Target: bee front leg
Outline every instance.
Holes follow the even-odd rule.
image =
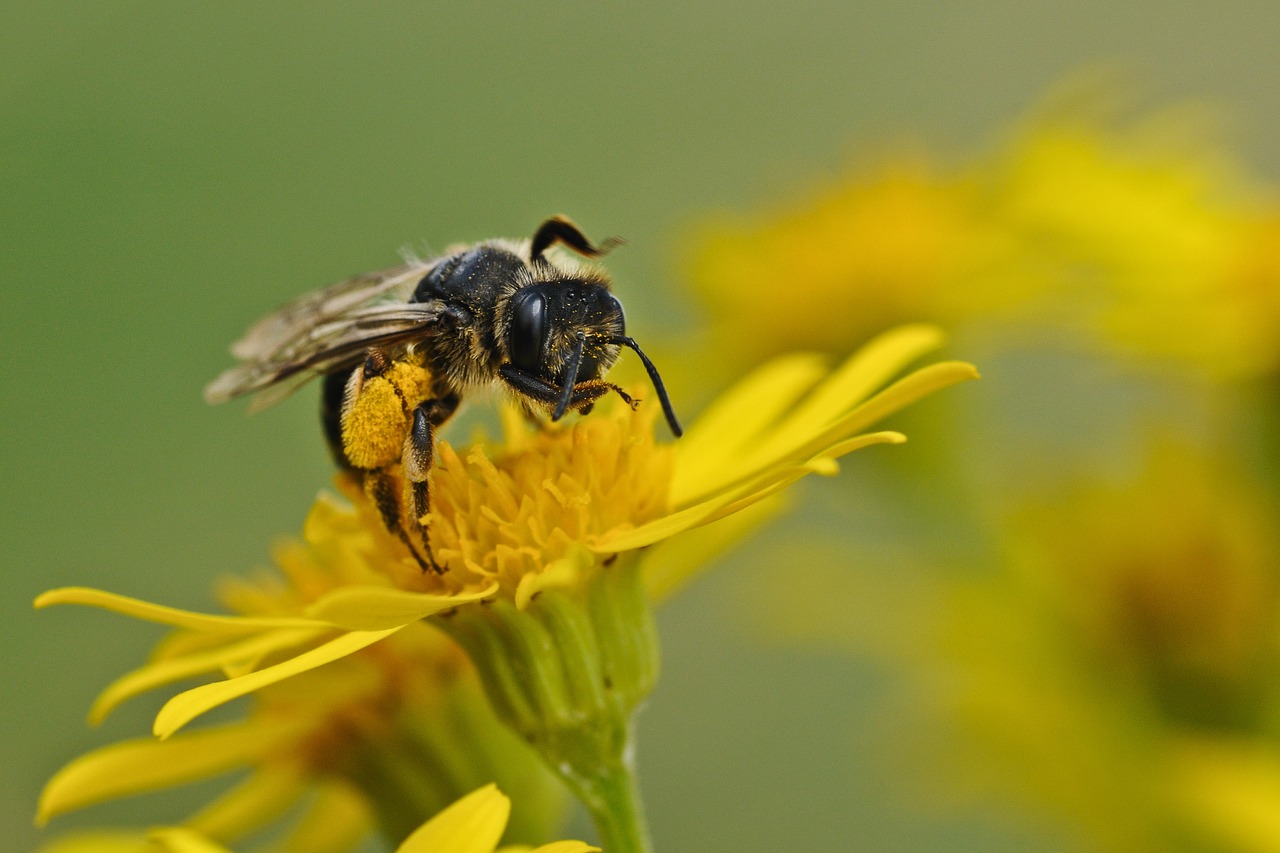
[[[560,388],[511,364],[504,364],[499,367],[499,374],[503,381],[523,398],[529,398],[553,407],[559,402],[563,392]],[[569,407],[584,414],[590,410],[594,403],[612,391],[617,393],[634,409],[638,403],[618,386],[598,380],[590,380],[575,384],[569,398]]]
[[[409,489],[412,512],[411,523],[419,534],[429,567],[439,575],[445,571],[435,560],[431,548],[428,526],[430,517],[430,494],[429,475],[434,463],[434,444],[435,430],[453,414],[460,402],[456,394],[442,398],[427,400],[416,407],[413,413],[413,421],[405,441],[402,456],[402,469]]]

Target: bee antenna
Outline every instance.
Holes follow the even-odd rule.
[[[593,245],[576,224],[563,215],[555,215],[543,222],[533,236],[530,247],[531,259],[535,261],[544,261],[543,253],[557,243],[562,243],[579,254],[589,258],[601,257],[617,246],[624,245],[625,241],[617,237],[610,237],[598,245]]]
[[[553,422],[563,417],[569,406],[576,381],[585,342],[584,333],[578,332],[576,342],[568,363],[560,398],[551,418]]]
[[[611,343],[628,347],[637,353],[642,362],[657,393],[665,416],[671,431],[676,438],[680,437],[683,432],[657,369],[641,349],[636,341],[630,337],[623,336],[613,339]]]

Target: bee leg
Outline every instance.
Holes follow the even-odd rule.
[[[414,527],[421,541],[429,567],[438,574],[443,574],[444,570],[435,560],[431,548],[428,528],[430,509],[429,475],[434,463],[434,442],[435,430],[451,416],[459,404],[459,399],[455,394],[440,398],[428,400],[417,406],[413,413],[413,422],[405,441],[402,459],[402,469],[410,490],[412,519],[406,522]]]
[[[584,403],[577,406],[577,411],[584,415],[589,414],[599,396],[603,396],[610,391],[616,393],[633,411],[637,409],[641,401],[625,392],[622,388],[614,384],[598,380],[593,380],[589,382],[581,383],[575,387],[575,394],[581,390],[585,398],[587,390],[584,386],[590,386],[594,389],[597,385],[603,389],[597,396],[592,396]]]
[[[428,569],[440,572],[428,552],[424,558],[401,522],[401,507],[396,480],[387,468],[359,472],[365,493],[377,508],[385,528],[399,538],[406,546],[424,571]]]
[[[499,376],[515,391],[522,396],[552,406],[558,405],[562,401],[563,390],[558,387],[511,364],[504,364],[499,367]],[[568,407],[581,411],[584,406],[588,407],[611,391],[617,391],[634,408],[635,402],[615,385],[595,380],[575,384],[569,396]]]
[[[594,245],[571,220],[562,215],[556,215],[543,222],[533,236],[531,244],[531,259],[540,261],[544,252],[557,243],[562,243],[583,256],[593,258],[602,256],[612,249],[625,243],[621,238],[615,237],[608,238],[598,246]]]

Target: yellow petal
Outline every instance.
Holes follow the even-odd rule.
[[[951,384],[979,376],[971,364],[944,361],[916,371],[832,421],[803,422],[790,418],[765,440],[752,448],[744,448],[731,460],[722,462],[715,471],[703,471],[701,477],[692,476],[677,466],[670,493],[672,505],[677,506],[705,499],[714,492],[754,477],[774,466],[796,464],[824,455],[826,449],[855,435],[867,426],[923,397]],[[866,378],[844,376],[840,380],[847,384]],[[824,412],[832,406],[829,400],[823,404]],[[899,341],[903,347],[912,341]]]
[[[183,823],[185,828],[207,837],[231,841],[244,837],[263,828],[290,809],[307,789],[307,779],[298,767],[280,762],[266,765]]]
[[[389,587],[363,586],[343,587],[327,594],[311,605],[306,611],[309,616],[351,631],[374,631],[400,627],[461,604],[485,598],[497,591],[498,585],[494,584],[480,591],[442,595],[419,593]]]
[[[42,825],[53,816],[100,802],[147,791],[167,788],[224,772],[260,759],[263,754],[298,735],[303,729],[297,722],[274,719],[256,718],[248,722],[207,729],[164,742],[146,738],[113,744],[75,759],[53,776],[41,793],[36,822]]]
[[[308,619],[285,617],[245,617],[205,614],[172,608],[90,588],[78,587],[66,587],[45,592],[35,599],[34,606],[38,609],[59,604],[77,604],[97,607],[143,620],[204,632],[249,633],[272,628],[321,628],[329,626]]]
[[[683,481],[703,482],[753,445],[760,433],[773,423],[820,380],[827,370],[827,359],[817,354],[801,353],[777,358],[754,371],[716,399],[694,422],[674,447],[676,461],[672,495],[683,493]]]
[[[162,828],[150,831],[149,838],[165,853],[234,853],[231,850],[197,833],[185,828]]]
[[[894,329],[872,340],[826,377],[822,359],[806,354],[788,356],[772,361],[722,396],[691,429],[694,441],[676,443],[677,464],[671,489],[672,504],[681,505],[701,498],[728,483],[750,477],[843,416],[906,365],[943,342],[943,333],[934,326],[910,325]]]
[[[932,364],[915,371],[869,399],[840,421],[845,435],[851,435],[895,412],[941,389],[960,382],[980,378],[980,374],[973,365],[965,362],[949,361]]]
[[[348,853],[358,847],[373,828],[372,816],[364,799],[353,789],[343,784],[326,784],[321,787],[310,806],[284,839],[274,849],[279,853]]]
[[[863,448],[877,444],[901,444],[907,442],[907,437],[900,433],[892,431],[884,431],[855,436],[835,444],[823,451],[820,457],[815,458],[812,462],[821,462],[825,460],[832,460]],[[815,468],[815,473],[834,473],[827,469]]]
[[[397,853],[493,853],[505,829],[510,811],[510,800],[497,789],[496,785],[490,784],[463,797],[438,814],[410,835],[397,849]]]
[[[862,429],[936,391],[961,381],[978,378],[978,373],[972,365],[960,362],[944,362],[931,365],[914,372],[858,406],[829,426],[806,435],[798,431],[793,431],[791,447],[777,447],[774,458],[759,460],[754,467],[758,470],[779,464],[793,464],[819,456],[829,456],[831,448],[853,441],[874,438],[870,443],[899,443],[906,440],[900,433],[885,432],[856,436]]]
[[[319,636],[322,632],[318,630],[282,629],[268,632],[242,641],[178,657],[169,657],[144,666],[119,678],[105,689],[96,700],[89,714],[90,724],[97,725],[118,705],[134,696],[163,685],[209,672],[228,669],[261,659],[266,654],[301,644]]]
[[[923,355],[941,346],[945,337],[942,331],[934,326],[918,324],[899,327],[880,335],[862,347],[827,378],[793,410],[787,414],[786,423],[824,423],[832,421],[887,382],[903,368]]]
[[[192,719],[213,708],[276,682],[344,657],[381,640],[401,629],[367,632],[361,631],[344,634],[322,645],[275,665],[239,677],[194,688],[172,698],[163,706],[154,723],[153,731],[160,738],[168,737]]]
[[[550,843],[537,848],[533,853],[600,853],[601,849],[584,843],[580,841],[565,840]]]
[[[724,516],[727,507],[742,508],[775,493],[811,471],[806,467],[795,467],[770,471],[739,487],[722,492],[702,502],[633,528],[616,529],[586,544],[594,553],[617,553],[647,546]]]

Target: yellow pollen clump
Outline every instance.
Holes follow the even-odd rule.
[[[408,361],[396,361],[383,374],[366,379],[343,419],[342,432],[344,451],[349,461],[358,468],[377,469],[399,462],[410,425],[410,412],[430,395],[431,375],[428,369]]]
[[[389,380],[384,377],[374,377],[365,382],[358,397],[344,417],[342,435],[345,454],[350,462],[358,468],[377,469],[398,461],[403,451],[403,439],[408,430],[408,422],[403,403]]]

